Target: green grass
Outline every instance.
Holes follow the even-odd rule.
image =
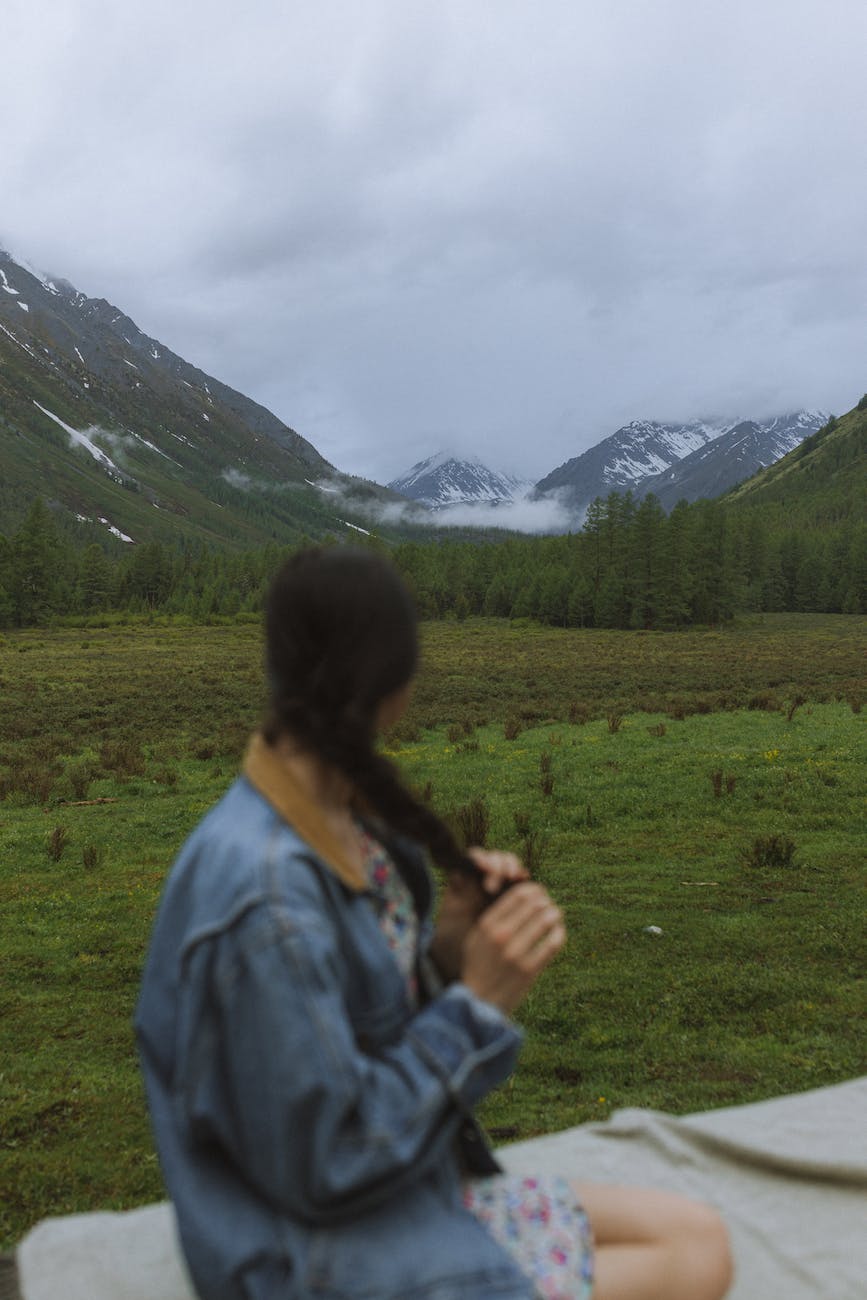
[[[521,1137],[606,1115],[613,1106],[642,1105],[683,1112],[796,1091],[857,1075],[864,1070],[864,763],[867,753],[864,721],[843,704],[808,705],[792,718],[760,711],[702,715],[667,723],[657,715],[630,715],[615,735],[604,722],[536,727],[504,742],[501,727],[478,730],[479,751],[464,752],[438,735],[400,750],[405,768],[419,787],[432,780],[434,801],[444,812],[472,794],[485,796],[492,812],[491,842],[521,848],[513,811],[522,812],[543,848],[538,874],[565,908],[570,935],[567,953],[542,980],[521,1015],[530,1032],[522,1066],[512,1083],[486,1105],[485,1117],[495,1130]],[[796,843],[793,866],[761,867],[750,862],[757,838],[785,834]],[[539,758],[550,752],[553,793],[542,795]],[[716,797],[711,776],[718,769],[735,784]],[[650,734],[663,722],[665,735]]]
[[[490,843],[520,848],[528,829],[541,858],[537,872],[564,906],[571,932],[567,950],[539,983],[520,1014],[528,1035],[520,1069],[483,1110],[496,1135],[518,1138],[606,1116],[614,1106],[643,1105],[681,1112],[798,1091],[864,1072],[865,715],[859,711],[866,619],[784,616],[721,631],[660,635],[521,629],[489,621],[426,627],[425,666],[410,718],[385,742],[414,785],[432,784],[433,803],[444,813],[481,796],[491,809]],[[260,702],[259,633],[253,627],[190,628],[144,625],[15,634],[0,640],[0,862],[0,962],[0,1134],[6,1194],[0,1216],[0,1241],[7,1245],[44,1214],[134,1205],[163,1195],[148,1131],[130,1024],[148,931],[166,869],[183,837],[227,785]],[[777,835],[795,841],[792,865],[751,863],[757,838]],[[49,838],[59,826],[67,833],[58,861],[49,856]],[[551,794],[541,792],[541,756],[550,755]],[[522,725],[514,740],[504,739],[507,718]],[[608,715],[623,712],[620,731],[609,731]],[[787,720],[796,693],[808,698]]]

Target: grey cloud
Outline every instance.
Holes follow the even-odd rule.
[[[162,0],[58,0],[50,21],[26,0],[5,0],[4,80],[0,85],[0,232],[36,262],[123,306],[145,330],[202,367],[268,405],[343,470],[386,480],[446,442],[504,469],[538,477],[634,417],[685,418],[720,410],[807,406],[844,410],[864,390],[867,184],[860,161],[867,118],[867,86],[861,69],[867,13],[860,0],[828,0],[827,4],[613,0],[597,7],[564,0],[479,0],[479,4],[327,0],[314,7],[255,0],[244,6]]]

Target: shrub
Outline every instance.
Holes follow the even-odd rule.
[[[741,851],[741,857],[746,867],[760,869],[790,868],[796,865],[794,859],[796,848],[795,842],[788,836],[774,834],[756,837],[751,846]]]
[[[543,796],[550,797],[553,791],[554,785],[554,775],[549,771],[541,773],[540,780],[540,788]]]
[[[648,726],[647,730],[650,735],[656,737],[663,737],[666,733],[666,726],[664,723],[660,723],[653,726]]]
[[[848,697],[848,701],[852,710],[853,714],[860,714],[862,710],[862,701],[860,697],[853,694]]]
[[[452,819],[465,847],[474,846],[485,846],[490,826],[490,811],[486,800],[482,796],[471,800],[468,804],[457,807],[452,814]]]
[[[529,812],[525,810],[513,809],[513,819],[516,833],[519,837],[524,838],[529,837],[531,825]]]
[[[68,839],[68,831],[66,827],[62,826],[57,826],[46,836],[46,849],[48,856],[52,861],[57,862],[60,860],[64,852]]]
[[[568,714],[568,719],[571,724],[576,725],[583,725],[590,719],[590,712],[586,705],[577,702],[573,702],[569,705]]]
[[[551,770],[552,758],[550,752],[544,750],[540,756],[539,764],[541,774],[548,774]]]
[[[806,697],[800,693],[793,696],[793,697],[787,708],[787,720],[791,722],[797,709],[806,702]]]
[[[387,742],[392,747],[396,742],[409,743],[416,743],[422,740],[422,733],[420,728],[417,724],[408,722],[403,718],[388,731]]]
[[[89,842],[82,847],[82,863],[85,868],[89,870],[97,868],[101,866],[104,860],[104,851],[103,847]]]
[[[723,771],[716,769],[709,773],[714,795],[717,798],[721,797],[723,784]]]
[[[243,754],[249,739],[249,728],[244,722],[231,722],[222,726],[216,739],[216,751],[219,755],[238,760]]]
[[[99,760],[102,767],[121,779],[131,776],[142,776],[145,771],[145,760],[141,745],[137,740],[127,737],[119,737],[115,739],[106,739],[101,743],[99,751]]]
[[[623,715],[619,712],[614,711],[608,714],[607,721],[608,732],[615,735],[622,727],[624,720]]]
[[[449,724],[446,730],[446,735],[449,742],[454,744],[461,740],[464,734],[463,730],[460,724]]]
[[[509,716],[504,723],[504,738],[507,740],[515,740],[522,730],[522,723],[516,716]]]
[[[95,766],[89,759],[81,759],[67,766],[66,772],[75,800],[86,800],[90,785],[96,774]]]
[[[773,712],[779,709],[779,701],[772,693],[765,691],[756,694],[749,699],[748,706],[748,710]]]
[[[531,876],[536,876],[541,865],[545,844],[544,837],[537,831],[529,833],[522,838],[518,851],[518,855]]]
[[[37,804],[43,805],[48,802],[54,785],[55,773],[49,769],[25,767],[14,776],[11,782],[11,790],[19,792],[25,799]]]

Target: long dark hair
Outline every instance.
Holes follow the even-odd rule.
[[[271,745],[284,735],[344,775],[385,825],[424,844],[441,867],[476,875],[477,868],[460,847],[448,826],[407,788],[393,764],[375,749],[376,714],[381,701],[410,682],[418,665],[417,621],[412,599],[393,565],[373,551],[336,546],[299,551],[282,566],[272,583],[266,603],[266,662],[271,701],[263,735]]]

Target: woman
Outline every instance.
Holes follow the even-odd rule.
[[[561,914],[542,886],[529,881],[513,855],[474,850],[468,859],[437,815],[416,800],[375,747],[375,734],[394,723],[406,707],[417,662],[416,622],[408,594],[393,569],[373,553],[338,548],[300,552],[283,567],[270,590],[266,619],[270,711],[262,733],[252,740],[242,775],[189,838],[169,876],[153,934],[137,1014],[137,1030],[156,1141],[193,1280],[204,1300],[365,1297],[375,1300],[519,1300],[590,1295],[600,1299],[717,1300],[728,1284],[725,1232],[711,1211],[668,1196],[503,1176],[474,1119],[472,1107],[514,1067],[520,1035],[509,1017],[566,939]],[[445,869],[448,879],[436,928],[430,924],[431,890],[423,848]]]

